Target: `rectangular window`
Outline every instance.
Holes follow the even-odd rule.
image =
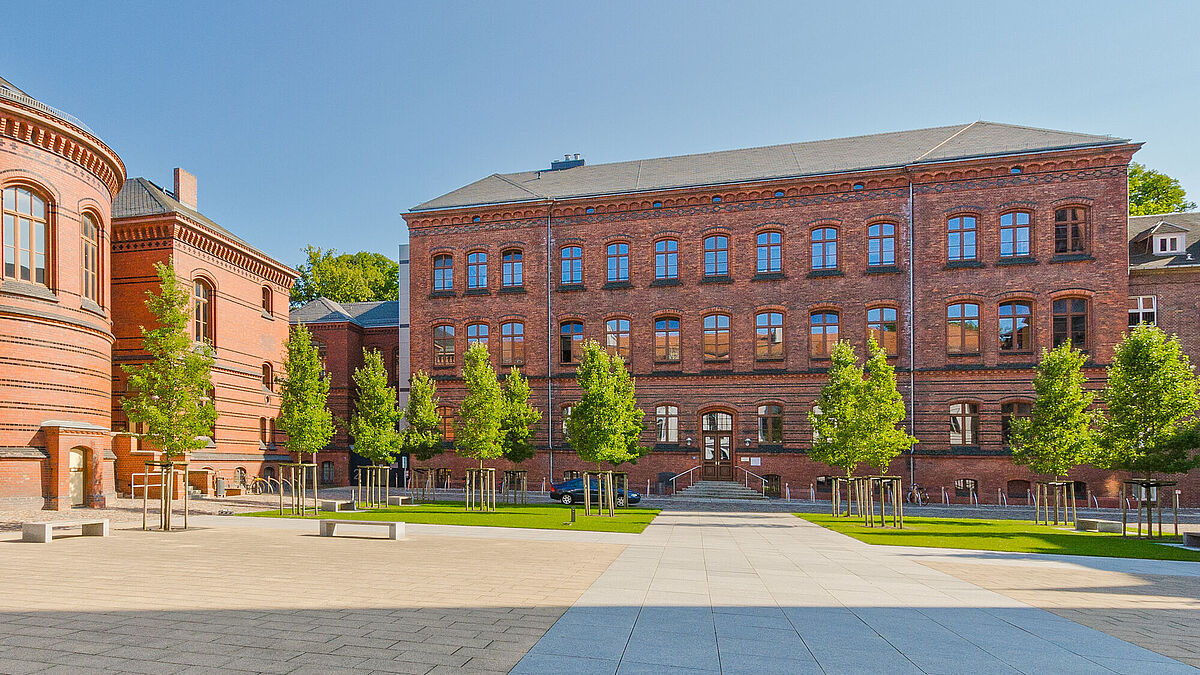
[[[581,357],[583,338],[583,324],[578,322],[565,322],[560,325],[560,364],[578,363]]]
[[[487,254],[483,252],[477,252],[468,254],[468,289],[482,289],[487,288],[487,278],[488,274],[487,265]]]
[[[705,276],[729,276],[728,253],[728,238],[724,236],[712,236],[704,239],[705,267]]]
[[[655,319],[655,360],[659,362],[677,362],[681,359],[680,344],[680,322],[678,318],[670,317]]]
[[[952,354],[976,354],[980,353],[979,332],[979,305],[972,303],[957,303],[949,306],[947,310],[947,353]]]
[[[1151,295],[1149,296],[1129,296],[1128,324],[1131,328],[1143,323],[1150,325],[1156,325],[1156,319],[1157,309],[1156,296]]]
[[[976,218],[972,216],[956,216],[948,220],[948,260],[955,261],[976,260]]]
[[[778,232],[764,232],[757,235],[757,253],[756,272],[761,273],[777,273],[782,271],[782,258],[781,241],[782,235]]]
[[[1080,207],[1068,207],[1055,210],[1055,252],[1059,254],[1081,253],[1086,251],[1087,219],[1087,209]]]
[[[564,247],[561,251],[561,266],[560,283],[569,285],[582,283],[582,247],[570,246]]]
[[[1073,349],[1088,350],[1087,338],[1088,334],[1088,300],[1081,298],[1068,298],[1054,301],[1052,306],[1053,310],[1053,346],[1056,347],[1070,339]]]
[[[505,251],[502,255],[502,286],[506,288],[511,288],[523,286],[523,253],[518,250]]]
[[[868,310],[867,323],[868,335],[874,338],[877,345],[884,349],[885,353],[889,356],[894,356],[899,354],[898,335],[898,312],[895,308],[883,307]]]
[[[434,366],[452,366],[455,361],[455,330],[453,326],[445,325],[442,325],[433,327],[433,342]]]
[[[818,312],[810,314],[810,357],[820,359],[829,358],[839,338],[839,314],[829,312]]]
[[[606,345],[610,354],[620,355],[627,363],[630,357],[630,321],[626,319],[611,319],[606,322]]]
[[[868,226],[868,266],[889,266],[895,264],[895,225],[891,223],[878,223]]]
[[[775,312],[763,312],[756,315],[756,358],[760,360],[777,360],[784,358],[783,322],[781,313]]]
[[[629,245],[625,243],[614,243],[607,246],[607,281],[612,282],[625,281],[629,281]]]
[[[1026,212],[1014,212],[1001,215],[1000,230],[1001,257],[1030,256],[1030,214]]]
[[[454,408],[447,406],[439,406],[438,409],[440,431],[444,442],[451,442],[455,439],[454,416]]]
[[[452,257],[448,255],[439,255],[434,257],[433,262],[433,291],[448,291],[453,289],[453,266]]]
[[[655,245],[655,279],[678,279],[678,244],[676,240],[659,240]]]
[[[524,334],[524,324],[519,322],[502,323],[501,365],[523,365],[525,361]]]
[[[978,413],[978,405],[974,403],[955,403],[950,406],[950,446],[977,445]]]
[[[769,444],[783,444],[783,420],[782,405],[760,405],[758,409],[759,430],[758,439],[760,443]]]
[[[657,406],[655,419],[657,431],[657,441],[661,443],[678,443],[678,407],[671,405],[665,405],[663,406]]]
[[[999,304],[998,310],[998,344],[1001,352],[1024,352],[1032,350],[1031,319],[1031,307],[1028,302],[1016,301]]]
[[[705,360],[727,360],[730,355],[730,316],[722,314],[704,316],[703,325],[703,351]]]
[[[819,228],[812,231],[812,242],[811,249],[813,270],[833,270],[838,267],[837,252],[837,230],[833,228]]]

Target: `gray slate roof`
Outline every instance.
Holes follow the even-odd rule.
[[[397,301],[357,302],[339,303],[324,297],[320,297],[292,310],[290,314],[290,324],[309,324],[350,322],[364,328],[395,327],[399,325],[399,307]]]
[[[1194,269],[1200,267],[1200,212],[1189,212],[1129,217],[1127,233],[1130,244],[1144,239],[1156,233],[1185,232],[1188,245],[1182,254],[1174,256],[1159,256],[1146,253],[1130,253],[1130,266],[1132,270]]]
[[[113,220],[174,213],[183,215],[222,236],[230,239],[268,260],[274,260],[244,240],[197,211],[186,206],[176,200],[173,195],[146,178],[138,177],[127,180],[113,202],[112,215]]]
[[[562,199],[620,193],[735,183],[877,169],[986,156],[1128,143],[1129,139],[978,121],[968,124],[754,148],[584,166],[555,171],[545,170],[492,175],[412,208],[416,211],[549,199]]]

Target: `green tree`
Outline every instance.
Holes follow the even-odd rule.
[[[1196,203],[1187,200],[1186,192],[1178,180],[1162,172],[1148,169],[1143,165],[1135,162],[1130,164],[1128,172],[1129,176],[1129,215],[1147,215],[1189,211],[1196,208]]]
[[[859,421],[856,425],[860,430],[863,451],[862,460],[879,469],[880,475],[885,473],[893,458],[909,449],[918,441],[899,425],[907,418],[905,404],[898,390],[894,367],[888,363],[886,351],[877,344],[873,337],[868,338],[869,357],[864,366],[865,379],[861,384],[858,399],[858,415]]]
[[[1156,327],[1143,324],[1136,327],[1117,345],[1108,374],[1108,385],[1102,396],[1107,406],[1101,433],[1101,448],[1095,463],[1105,468],[1131,471],[1148,477],[1155,473],[1182,473],[1198,466],[1198,458],[1194,453],[1195,421],[1192,417],[1200,407],[1196,375],[1176,336],[1168,337]]]
[[[576,373],[576,380],[582,395],[566,420],[567,436],[576,453],[585,461],[600,464],[604,461],[616,466],[628,462],[634,462],[650,450],[638,442],[644,427],[644,412],[636,406],[635,383],[619,354],[610,356],[606,350],[595,341],[588,341],[583,346],[582,358]]]
[[[420,461],[426,461],[444,452],[443,441],[437,407],[436,386],[430,377],[422,371],[418,370],[411,376],[409,398],[403,415],[408,424],[401,433],[401,452],[409,453],[412,457]]]
[[[128,387],[134,393],[122,400],[122,408],[131,422],[145,424],[146,432],[142,435],[170,459],[207,446],[217,415],[211,395],[211,369],[214,363],[213,351],[210,345],[194,343],[190,330],[192,291],[177,279],[172,263],[165,264],[156,263],[155,268],[160,281],[159,294],[147,290],[146,305],[158,325],[150,330],[140,327],[144,349],[152,358],[145,364],[121,366],[128,377]]]
[[[363,366],[356,369],[353,375],[357,393],[349,430],[354,439],[354,451],[376,465],[390,464],[401,447],[401,437],[398,426],[402,416],[397,404],[396,391],[388,383],[388,375],[380,352],[372,349],[363,349]]]
[[[1051,351],[1043,350],[1033,381],[1035,400],[1029,417],[1011,418],[1009,439],[1015,463],[1029,467],[1034,472],[1061,480],[1074,467],[1086,461],[1094,453],[1096,414],[1090,409],[1095,395],[1084,388],[1086,378],[1081,370],[1088,357],[1067,341]]]
[[[533,428],[541,419],[541,413],[529,403],[530,387],[526,378],[522,376],[518,368],[514,367],[505,379],[503,386],[503,401],[504,409],[501,425],[503,456],[511,462],[520,463],[532,458],[536,452],[531,440],[533,435]]]
[[[467,392],[459,408],[459,417],[456,423],[455,446],[460,455],[477,460],[482,469],[484,461],[500,457],[503,453],[501,423],[504,413],[504,397],[486,347],[477,343],[470,347],[464,356],[462,376]]]
[[[309,246],[305,250],[307,261],[298,268],[300,276],[291,290],[291,301],[294,307],[322,296],[338,302],[357,302],[397,300],[399,291],[398,283],[399,263],[382,254],[364,251],[351,254],[338,254],[335,249],[325,249]]]
[[[281,390],[281,409],[278,424],[287,435],[286,448],[295,453],[301,462],[305,462],[305,455],[313,455],[327,446],[335,432],[333,416],[327,406],[330,378],[325,373],[316,347],[307,328],[302,325],[291,330],[288,338],[283,366],[284,374]]]
[[[820,392],[814,408],[807,414],[813,430],[813,439],[810,457],[814,460],[845,470],[847,476],[852,475],[854,469],[865,457],[863,436],[860,432],[861,416],[859,412],[863,383],[863,371],[858,365],[858,358],[852,345],[845,341],[839,341],[832,352],[829,379]]]

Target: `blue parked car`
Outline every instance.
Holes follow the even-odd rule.
[[[583,478],[578,478],[551,485],[550,498],[566,505],[584,502],[583,483]],[[615,488],[614,493],[617,506],[626,506],[625,490]],[[591,487],[591,502],[596,504],[599,500],[599,486],[597,481],[593,480]],[[628,498],[628,504],[638,504],[641,498],[640,494],[634,491],[629,491]]]

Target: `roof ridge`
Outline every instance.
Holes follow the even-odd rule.
[[[509,184],[534,196],[549,200],[548,196],[534,191],[519,184],[498,173],[494,173],[491,175]]]
[[[978,120],[964,126],[936,145],[914,159],[913,163],[919,162],[924,158],[945,145],[966,131],[979,122]]]

